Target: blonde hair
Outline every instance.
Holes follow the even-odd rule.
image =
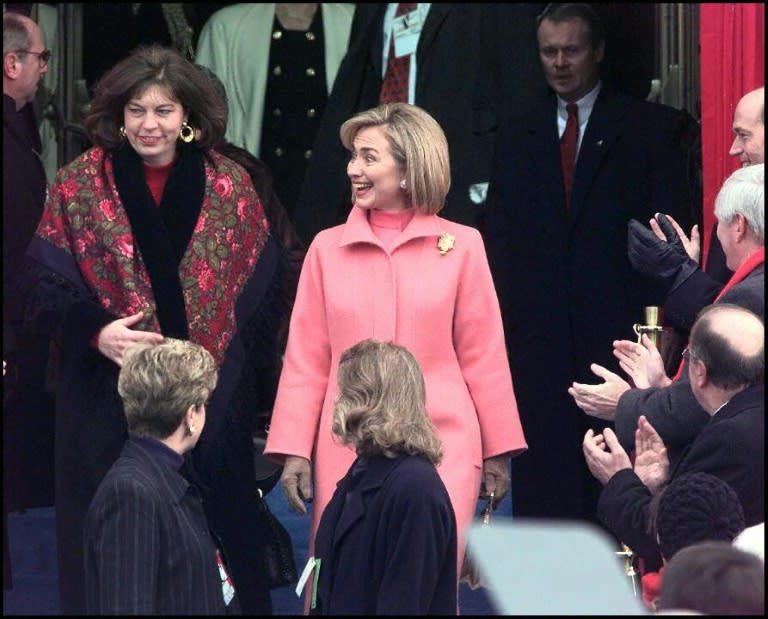
[[[435,119],[420,107],[404,103],[387,103],[358,114],[344,122],[339,130],[342,144],[351,151],[353,140],[360,130],[371,127],[381,127],[388,141],[391,153],[405,177],[407,190],[411,203],[418,211],[429,214],[436,214],[443,208],[451,181],[449,152],[447,140],[442,129]]]
[[[118,379],[118,392],[122,399],[129,430],[135,434],[162,439],[167,438],[178,428],[190,406],[198,407],[204,404],[216,385],[218,373],[212,355],[202,346],[188,341],[166,338],[163,343],[155,345],[135,344],[127,349]]]
[[[359,456],[384,455],[392,458],[399,454],[421,455],[437,465],[442,457],[442,446],[426,413],[424,379],[417,361],[407,349],[396,344],[367,339],[346,350],[341,357],[338,375],[340,392],[335,405],[332,429],[343,445],[352,445]]]

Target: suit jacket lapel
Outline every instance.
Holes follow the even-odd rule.
[[[628,110],[625,100],[610,95],[604,88],[599,95],[589,119],[579,152],[575,170],[571,200],[571,205],[569,211],[571,222],[577,217],[584,200],[599,170],[604,158],[610,151],[612,145],[624,129],[623,118]]]
[[[416,54],[418,66],[422,66],[428,56],[428,51],[434,41],[441,26],[451,9],[451,4],[435,3],[431,4],[420,35]]]
[[[552,96],[547,100],[545,105],[540,106],[533,116],[531,124],[527,131],[527,152],[539,174],[548,197],[548,201],[554,211],[565,213],[565,196],[560,159],[559,140],[556,117],[556,98]]]

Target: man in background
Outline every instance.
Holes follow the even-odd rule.
[[[3,137],[3,358],[8,365],[3,387],[4,520],[8,512],[27,508],[53,505],[53,399],[45,389],[49,341],[45,338],[31,336],[22,329],[22,306],[15,282],[26,250],[41,216],[46,195],[46,174],[40,155],[42,147],[33,105],[40,81],[47,71],[50,54],[46,48],[42,31],[32,19],[19,13],[4,12],[3,86],[4,90]],[[11,588],[10,560],[4,543],[4,588]]]
[[[626,225],[631,218],[646,219],[662,208],[688,223],[692,189],[688,181],[687,154],[681,146],[691,126],[688,114],[616,91],[601,75],[606,49],[603,23],[593,9],[587,4],[549,4],[537,21],[539,59],[551,92],[526,111],[509,116],[499,133],[489,193],[489,208],[483,232],[505,323],[505,332],[521,418],[531,449],[512,463],[513,514],[519,516],[594,520],[599,487],[584,463],[579,443],[588,427],[600,431],[604,425],[583,415],[566,393],[572,379],[586,380],[591,362],[615,365],[611,352],[613,339],[632,336],[632,325],[642,320],[644,306],[659,304],[658,291],[634,272],[627,258]]]

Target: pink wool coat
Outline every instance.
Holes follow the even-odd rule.
[[[518,413],[507,356],[499,306],[479,231],[432,215],[416,214],[388,251],[373,232],[362,209],[353,207],[346,223],[320,232],[307,250],[291,320],[286,353],[265,452],[280,461],[286,454],[307,457],[312,463],[314,497],[310,553],[323,509],[356,456],[351,448],[336,443],[331,430],[334,401],[338,393],[337,369],[341,353],[365,338],[396,342],[410,350],[421,365],[426,385],[426,409],[444,446],[444,458],[437,469],[450,495],[457,519],[459,568],[463,557],[465,530],[472,519],[479,494],[482,459],[508,452],[522,453],[527,447]],[[455,235],[454,247],[442,256],[436,245],[443,232]]]

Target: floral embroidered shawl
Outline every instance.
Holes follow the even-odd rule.
[[[147,190],[142,176],[122,185],[124,189],[119,194],[116,183],[114,154],[95,146],[59,171],[50,189],[43,216],[37,230],[36,239],[55,247],[35,251],[38,261],[42,255],[45,266],[89,289],[104,309],[119,318],[144,311],[145,320],[134,328],[185,337],[206,347],[220,365],[237,327],[235,312],[236,303],[253,273],[270,231],[260,201],[243,168],[212,150],[205,159],[199,155],[203,171],[202,200],[196,220],[187,214],[189,233],[181,245],[169,234],[167,252],[155,252],[154,243],[138,243],[124,194]],[[158,271],[152,252],[161,256],[161,270],[170,271],[169,281],[173,284],[177,273],[180,290],[178,305],[186,316],[181,335],[161,330],[162,316],[158,316],[158,295],[165,294],[165,288],[158,286],[154,273]],[[150,240],[164,238],[154,227],[161,220],[151,213],[148,217]],[[188,193],[186,185],[182,185],[178,193]]]

